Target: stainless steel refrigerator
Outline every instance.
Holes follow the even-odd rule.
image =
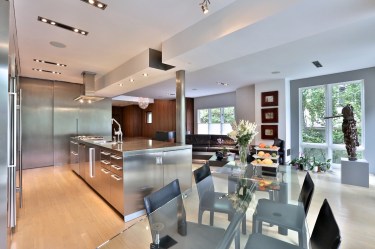
[[[9,10],[10,2],[1,0],[0,3],[0,114],[0,165],[0,248],[8,248],[8,237],[10,233],[10,229],[8,227],[8,215],[7,211],[8,195],[8,166],[9,156],[8,135],[8,86],[9,72],[8,68],[9,42]]]

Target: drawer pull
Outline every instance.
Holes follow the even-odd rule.
[[[122,170],[122,167],[116,165],[112,165],[110,166],[118,171]]]
[[[101,160],[101,164],[102,163],[106,165],[109,165],[110,163],[110,162],[105,160]]]
[[[111,175],[111,177],[117,181],[121,181],[122,179],[122,178],[115,175]]]
[[[75,155],[73,156],[78,156],[78,153],[74,152],[71,152],[71,154]]]
[[[107,156],[111,154],[108,152],[101,151],[103,152],[100,153]]]
[[[110,173],[110,171],[103,169],[101,169],[102,172],[106,174]]]
[[[113,158],[117,160],[123,159],[122,158],[122,157],[115,155],[111,155],[111,158]]]

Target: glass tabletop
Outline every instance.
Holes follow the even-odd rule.
[[[145,216],[136,223],[101,245],[99,249],[150,248],[150,243],[158,244],[162,248],[170,248],[174,249],[183,248],[233,248],[238,249],[245,248],[246,242],[253,230],[253,215],[260,199],[269,199],[276,203],[287,203],[299,207],[298,199],[300,188],[297,173],[288,166],[280,166],[277,170],[275,177],[270,176],[264,177],[253,174],[251,165],[244,167],[238,167],[234,164],[226,166],[219,173],[211,168],[212,175],[202,181],[156,210],[147,217]],[[263,234],[270,235],[279,239],[298,245],[298,235],[273,226],[263,225]],[[215,203],[215,211],[210,218],[210,212],[206,210],[205,203]],[[204,195],[201,190],[205,189]]]

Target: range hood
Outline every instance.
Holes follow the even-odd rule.
[[[84,91],[84,95],[81,95],[73,100],[78,101],[81,103],[91,103],[105,99],[102,97],[95,96],[95,73],[91,72],[83,71],[85,72],[82,72],[83,81]]]

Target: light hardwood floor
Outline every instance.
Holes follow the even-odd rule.
[[[17,210],[17,229],[13,236],[11,246],[12,249],[51,248],[57,249],[62,248],[95,248],[125,228],[125,224],[122,218],[114,211],[99,197],[76,175],[71,171],[69,165],[64,166],[50,167],[26,170],[24,172],[24,204],[23,208]]]
[[[121,217],[114,211],[80,179],[70,169],[70,165],[24,170],[24,207],[18,211],[17,229],[12,239],[11,249],[29,249],[36,248],[40,249],[81,248],[95,248],[130,225],[131,223],[124,223]],[[311,173],[316,188],[308,216],[309,227],[313,228],[317,215],[324,198],[327,198],[331,205],[342,233],[342,249],[375,248],[375,218],[374,214],[375,200],[375,175],[370,176],[370,189],[340,184],[339,170],[323,174],[319,173]],[[299,172],[299,182],[303,181],[306,172]],[[276,227],[263,229],[270,234],[276,231]],[[251,221],[248,221],[248,231],[251,232]],[[193,169],[199,166],[193,165]]]

